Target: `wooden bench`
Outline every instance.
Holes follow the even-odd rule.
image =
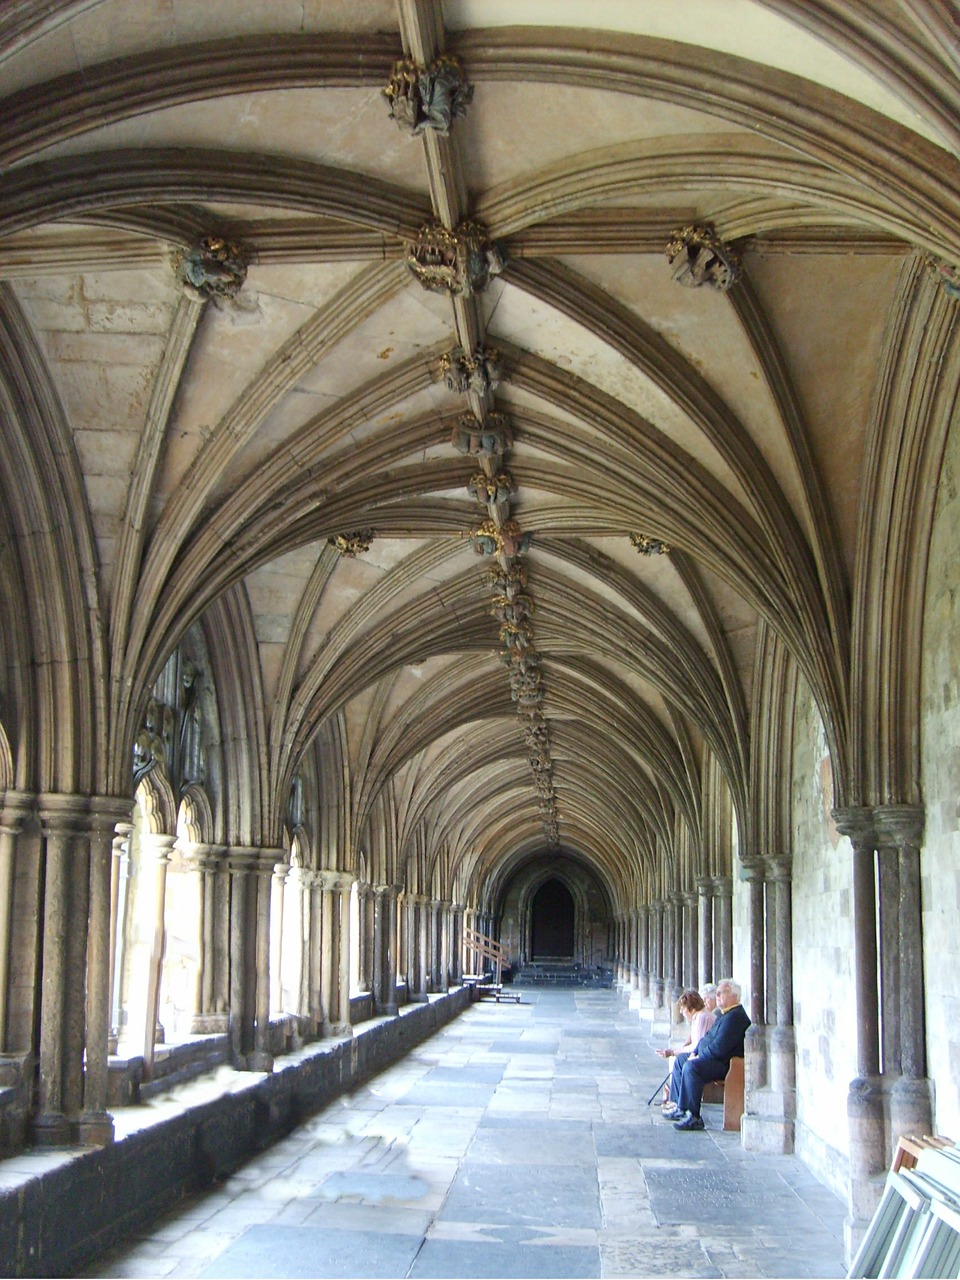
[[[501,984],[479,983],[477,987],[480,1000],[494,999],[498,1003],[511,1000],[517,1004],[521,1003],[521,993],[517,991],[504,991]]]
[[[732,1060],[725,1080],[706,1083],[702,1102],[709,1103],[723,1104],[724,1111],[723,1130],[738,1131],[744,1110],[744,1058],[735,1056]]]

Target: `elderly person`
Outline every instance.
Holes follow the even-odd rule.
[[[725,979],[718,984],[716,993],[719,1016],[713,1026],[701,1040],[694,1053],[677,1055],[671,1075],[670,1097],[675,1106],[663,1112],[665,1118],[674,1120],[676,1129],[686,1131],[704,1129],[704,1123],[700,1113],[704,1086],[709,1081],[722,1080],[728,1072],[731,1058],[743,1056],[745,1034],[751,1023],[740,1001],[741,987],[730,979]]]
[[[679,1049],[669,1048],[655,1050],[658,1056],[669,1058],[685,1051],[693,1052],[702,1037],[712,1026],[716,1016],[714,999],[712,1008],[708,1007],[702,993],[691,989],[683,992],[677,1003],[681,1016],[689,1024],[690,1032],[688,1039]]]

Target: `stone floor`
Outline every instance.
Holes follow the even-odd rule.
[[[645,1027],[614,990],[526,990],[521,1004],[478,1004],[396,1066],[332,1105],[226,1181],[93,1266],[86,1274],[107,1277],[842,1277],[842,1205],[797,1159],[744,1153],[737,1134],[723,1133],[721,1107],[705,1107],[706,1132],[678,1133],[645,1103],[664,1072]]]

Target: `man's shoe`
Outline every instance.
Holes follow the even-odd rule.
[[[697,1130],[702,1130],[706,1127],[701,1116],[687,1113],[685,1118],[677,1121],[674,1125],[675,1129],[684,1131]]]
[[[675,1105],[662,1110],[661,1115],[666,1120],[675,1121],[684,1117],[687,1113],[681,1110]]]

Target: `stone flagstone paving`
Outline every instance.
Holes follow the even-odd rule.
[[[841,1277],[843,1204],[796,1159],[743,1152],[738,1135],[722,1132],[722,1108],[705,1106],[706,1132],[678,1133],[646,1104],[664,1070],[648,1031],[614,991],[524,990],[523,1004],[478,1004],[398,1064],[324,1110],[212,1191],[183,1203],[182,1208],[89,1269],[88,1276],[114,1277]]]

